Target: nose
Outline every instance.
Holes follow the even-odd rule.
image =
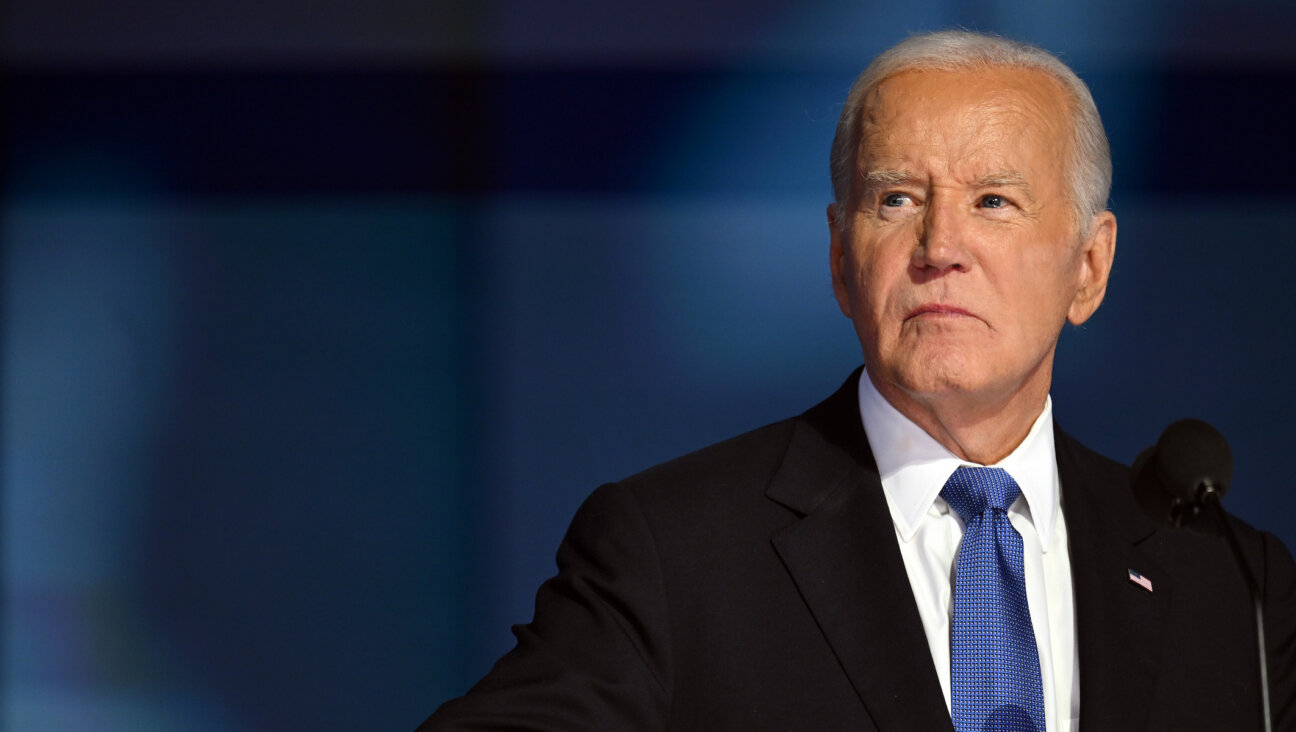
[[[969,233],[967,217],[961,214],[956,205],[940,196],[934,196],[920,219],[916,245],[912,254],[911,263],[916,269],[936,273],[948,271],[967,271],[971,263],[971,258],[966,246]]]

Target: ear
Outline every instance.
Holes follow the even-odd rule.
[[[838,225],[836,204],[830,203],[827,207],[827,219],[830,237],[830,266],[833,291],[841,312],[849,318],[851,314],[849,297],[845,279],[846,264],[845,259],[844,234]]]
[[[1117,228],[1115,215],[1108,211],[1104,211],[1096,216],[1080,252],[1080,267],[1078,288],[1068,312],[1068,321],[1074,325],[1081,325],[1096,311],[1103,300],[1114,257]]]

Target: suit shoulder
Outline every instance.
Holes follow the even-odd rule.
[[[782,462],[795,429],[796,418],[790,418],[764,426],[661,463],[619,481],[621,486],[641,496],[682,491],[693,492],[704,487],[710,491],[740,489],[755,486],[763,488]]]
[[[1105,484],[1127,486],[1131,476],[1130,466],[1108,457],[1089,448],[1067,433],[1058,428],[1055,432],[1055,449],[1060,464],[1066,464]]]

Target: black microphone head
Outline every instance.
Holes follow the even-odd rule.
[[[1231,483],[1233,468],[1233,457],[1227,441],[1214,427],[1198,419],[1183,419],[1172,424],[1164,431],[1156,446],[1156,473],[1160,483],[1171,495],[1188,504],[1199,504],[1206,492],[1213,491],[1221,498]]]

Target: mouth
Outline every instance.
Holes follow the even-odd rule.
[[[919,318],[976,318],[974,314],[967,310],[955,306],[936,303],[931,303],[917,306],[906,316],[906,320],[911,320]]]

